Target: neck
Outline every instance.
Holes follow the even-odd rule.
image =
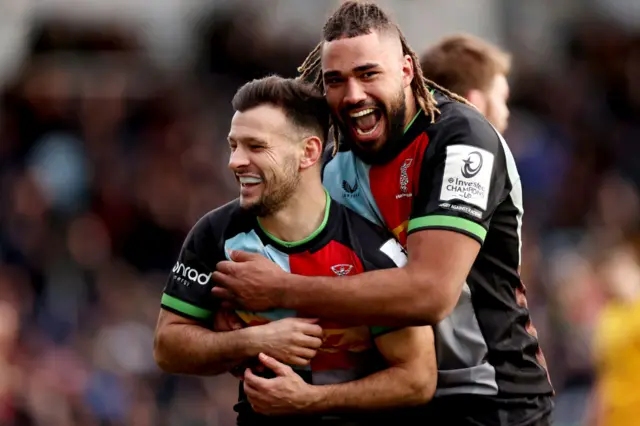
[[[304,185],[302,181],[296,192],[288,202],[286,206],[274,214],[266,217],[260,217],[259,222],[261,226],[267,233],[280,240],[287,242],[299,242],[311,236],[323,223],[325,216],[325,209],[328,201],[326,193],[319,179],[315,181]]]
[[[405,95],[405,108],[404,127],[405,129],[412,121],[417,114],[418,110],[416,103],[416,99],[409,85],[409,89]]]

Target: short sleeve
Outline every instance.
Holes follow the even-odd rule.
[[[505,197],[506,189],[507,169],[502,138],[494,128],[479,114],[463,114],[448,119],[434,135],[427,148],[420,172],[418,191],[413,204],[408,229],[408,234],[425,229],[444,229],[463,233],[483,244],[493,213]]]
[[[162,308],[184,317],[207,323],[211,321],[217,304],[214,298],[210,294],[214,284],[211,276],[217,262],[223,260],[224,254],[210,224],[210,220],[206,215],[194,227],[186,237],[178,257],[170,273],[162,296],[161,303]]]

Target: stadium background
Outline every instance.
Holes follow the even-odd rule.
[[[188,229],[200,215],[234,197],[236,190],[227,168],[226,134],[233,91],[244,82],[271,72],[290,75],[317,41],[322,22],[338,1],[303,0],[189,1],[124,1],[0,0],[0,424],[9,426],[232,425],[236,387],[233,378],[180,378],[159,374],[152,357],[152,336],[164,281]],[[591,259],[621,238],[634,239],[638,232],[640,163],[640,3],[633,0],[473,0],[391,0],[379,2],[392,11],[418,53],[438,37],[456,31],[472,32],[514,52],[510,127],[505,136],[519,164],[525,195],[524,278],[529,290],[529,302],[558,394],[556,426],[580,425],[594,378],[591,344],[594,324],[606,299]],[[638,273],[637,264],[620,272],[625,280]]]

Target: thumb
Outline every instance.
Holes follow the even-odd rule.
[[[286,376],[293,370],[288,366],[267,355],[263,353],[259,353],[259,359],[263,365],[272,370],[278,376]]]
[[[319,318],[295,318],[298,320],[302,322],[313,324],[318,322],[319,320]]]
[[[229,257],[232,261],[237,262],[241,262],[248,261],[254,259],[258,256],[260,256],[261,255],[255,253],[251,253],[239,250],[229,250]]]

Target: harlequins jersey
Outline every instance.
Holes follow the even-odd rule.
[[[179,315],[194,319],[210,328],[217,304],[210,294],[213,284],[211,277],[217,262],[226,259],[229,249],[262,254],[288,272],[310,276],[348,276],[371,270],[396,267],[406,263],[406,256],[402,247],[388,231],[369,222],[345,207],[331,200],[328,195],[324,220],[318,230],[303,241],[292,243],[281,241],[267,233],[260,225],[256,217],[241,209],[237,200],[204,215],[189,233],[166,285],[162,299],[162,307]],[[392,329],[383,327],[347,326],[321,319],[318,323],[322,328],[325,336],[323,344],[308,367],[297,370],[304,379],[313,384],[333,384],[357,379],[385,367],[373,343],[375,337]],[[275,309],[267,312],[237,311],[248,327],[298,315],[293,310]],[[236,410],[245,414],[250,405],[246,404],[244,408]]]
[[[497,395],[501,394],[522,395],[551,394],[552,390],[543,358],[527,307],[524,287],[519,276],[523,206],[520,180],[512,154],[500,134],[474,109],[435,92],[441,114],[433,124],[421,111],[406,130],[392,158],[384,164],[368,165],[343,146],[334,157],[329,146],[323,172],[323,182],[332,197],[375,224],[388,227],[405,246],[408,234],[427,229],[439,229],[462,233],[478,241],[482,246],[465,284],[461,296],[453,313],[434,328],[439,371],[437,396],[463,394]]]

